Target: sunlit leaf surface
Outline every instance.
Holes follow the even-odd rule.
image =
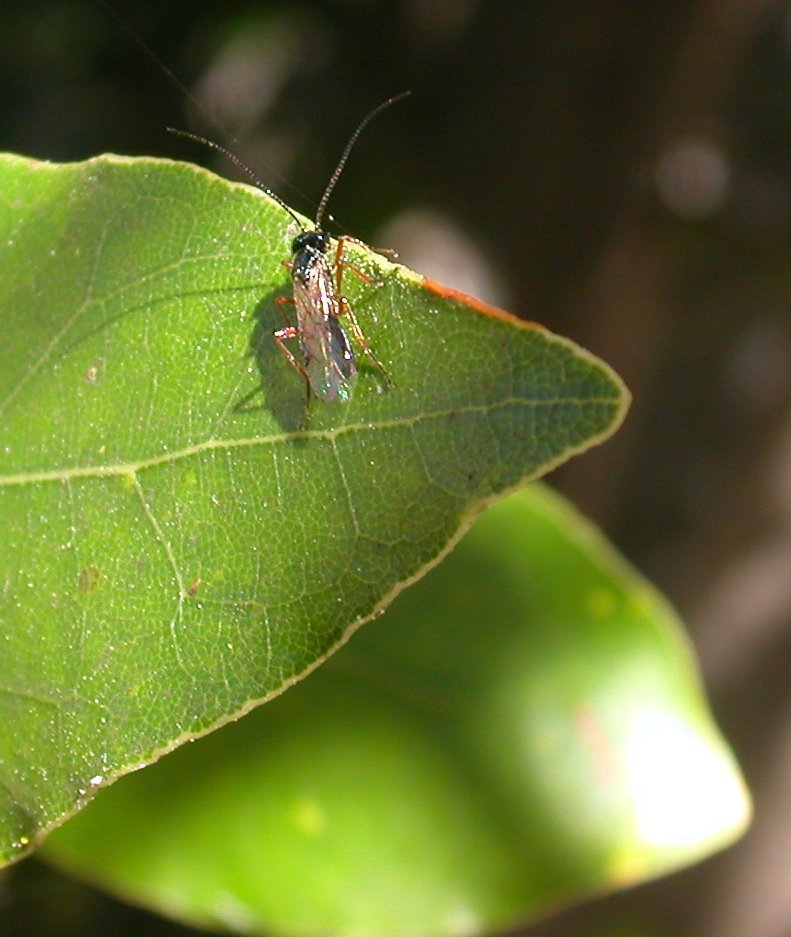
[[[609,368],[563,338],[480,310],[359,248],[353,260],[372,283],[347,275],[348,292],[369,340],[395,381],[395,389],[383,393],[379,374],[363,365],[350,403],[336,406],[306,399],[304,382],[276,350],[270,335],[284,321],[275,297],[288,293],[289,217],[261,194],[193,167],[160,160],[110,157],[59,166],[6,156],[0,164],[0,859],[17,858],[110,781],[275,695],[313,667],[444,554],[484,503],[610,434],[624,414],[627,393]]]

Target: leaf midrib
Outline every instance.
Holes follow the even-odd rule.
[[[314,440],[333,442],[340,437],[349,433],[378,431],[400,427],[411,428],[424,421],[474,414],[485,414],[513,406],[539,408],[562,404],[588,406],[600,404],[617,405],[619,399],[610,396],[578,398],[566,397],[532,400],[512,397],[486,405],[470,405],[386,420],[351,423],[328,429],[316,430],[306,429],[255,437],[234,439],[209,439],[182,449],[141,460],[107,465],[79,466],[6,475],[0,475],[0,488],[88,477],[134,476],[144,470],[197,455],[207,451],[271,445]]]

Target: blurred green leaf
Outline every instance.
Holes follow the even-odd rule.
[[[698,859],[733,840],[746,826],[750,804],[740,775],[707,710],[689,649],[673,612],[567,504],[540,486],[534,486],[487,511],[450,557],[299,687],[244,720],[117,784],[51,837],[43,851],[57,864],[130,899],[194,924],[262,934],[456,935],[497,930],[540,915],[562,902],[650,877]]]
[[[570,342],[505,316],[491,315],[359,247],[353,261],[372,278],[367,286],[346,277],[362,326],[396,382],[395,390],[382,394],[377,372],[364,366],[350,404],[330,406],[306,399],[304,383],[276,351],[270,333],[283,322],[275,298],[288,292],[289,217],[262,194],[192,167],[161,160],[108,157],[60,167],[8,155],[0,160],[0,572],[0,859],[16,859],[108,782],[273,697],[312,668],[444,554],[484,503],[610,434],[624,414],[627,393],[612,371]]]

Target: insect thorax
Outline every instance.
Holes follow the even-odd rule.
[[[315,266],[318,260],[323,260],[329,247],[330,236],[322,231],[311,231],[301,233],[295,237],[292,243],[293,264],[292,269],[292,275],[303,280],[307,280],[311,268]]]

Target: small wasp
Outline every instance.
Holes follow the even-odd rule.
[[[306,379],[311,393],[325,402],[349,400],[357,370],[355,355],[339,317],[345,315],[352,333],[360,349],[379,370],[388,385],[393,385],[390,376],[367,342],[348,300],[342,293],[342,272],[347,267],[366,283],[373,281],[343,259],[344,243],[352,238],[343,235],[337,239],[333,260],[327,259],[331,246],[331,237],[321,226],[328,201],[356,141],[369,122],[384,110],[409,95],[408,91],[387,99],[365,116],[350,138],[319,202],[313,230],[307,230],[297,216],[276,193],[266,186],[248,166],[231,151],[211,140],[185,131],[169,128],[170,132],[198,142],[221,153],[242,169],[260,190],[267,194],[290,215],[301,229],[291,243],[292,259],[283,263],[292,271],[293,299],[281,297],[279,302],[295,305],[297,323],[277,330],[272,334],[277,346],[296,371]],[[301,360],[286,346],[286,340],[299,338]]]

